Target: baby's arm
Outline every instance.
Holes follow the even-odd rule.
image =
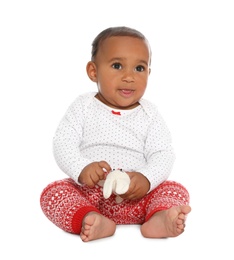
[[[62,119],[56,131],[53,141],[53,151],[55,159],[57,163],[61,170],[76,182],[78,183],[78,179],[79,175],[83,168],[93,162],[91,159],[83,157],[80,150],[80,146],[83,137],[84,107],[82,100],[79,98],[73,102]]]
[[[78,179],[79,183],[89,186],[91,188],[95,186],[99,181],[105,179],[106,173],[112,170],[111,169],[110,165],[107,162],[103,161],[99,161],[101,162],[94,162],[87,165],[81,172]]]
[[[145,153],[146,163],[143,167],[136,169],[137,172],[141,172],[150,182],[150,191],[155,188],[164,181],[167,180],[171,172],[172,168],[175,158],[174,152],[171,143],[171,136],[169,131],[164,121],[159,113],[156,113],[153,118],[152,122],[148,131],[148,134],[145,143]]]

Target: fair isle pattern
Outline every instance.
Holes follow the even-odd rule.
[[[167,181],[160,185],[159,185],[157,189],[153,192],[148,204],[147,211],[149,213],[146,218],[146,221],[155,213],[158,211],[171,208],[171,207],[176,206],[189,205],[190,197],[189,199],[189,194],[185,188],[185,187],[178,183],[174,181]]]
[[[68,178],[66,181],[57,181],[50,184],[45,188],[41,195],[41,199],[40,201],[42,210],[50,221],[51,221],[57,226],[67,232],[72,232],[72,222],[74,214],[78,211],[80,207],[84,207],[89,205],[89,203],[82,195],[79,190],[74,188],[72,182],[71,184]]]
[[[74,231],[74,224],[78,222],[81,227],[83,216],[76,213],[83,209],[87,209],[87,214],[93,206],[102,214],[112,220],[117,224],[142,224],[152,216],[156,212],[160,210],[171,208],[172,206],[187,205],[189,204],[189,195],[186,189],[180,184],[173,181],[166,181],[158,186],[157,188],[148,194],[143,199],[133,201],[129,200],[125,200],[119,204],[115,202],[115,195],[113,195],[108,199],[104,199],[101,187],[97,186],[91,189],[85,186],[77,185],[72,179],[68,178],[63,180],[57,181],[50,184],[43,191],[40,199],[41,207],[44,213],[50,221],[63,230],[72,233],[80,233],[80,227],[78,231]]]

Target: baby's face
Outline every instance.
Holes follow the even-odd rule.
[[[147,86],[148,78],[150,71],[150,50],[148,44],[144,41],[140,39],[127,36],[115,36],[104,40],[101,44],[95,59],[96,71],[96,75],[95,82],[97,82],[99,92],[98,97],[102,102],[114,108],[121,109],[130,109],[139,105],[138,102],[143,95]]]

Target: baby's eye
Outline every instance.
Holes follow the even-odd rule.
[[[117,69],[121,69],[122,67],[120,63],[114,63],[112,66],[112,68]]]
[[[146,69],[142,66],[140,65],[136,67],[136,71],[141,72],[142,72]]]

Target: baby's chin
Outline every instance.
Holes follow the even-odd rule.
[[[139,102],[138,101],[136,102],[131,103],[127,102],[123,102],[114,104],[111,106],[113,109],[124,110],[130,110],[138,106],[139,106]]]

